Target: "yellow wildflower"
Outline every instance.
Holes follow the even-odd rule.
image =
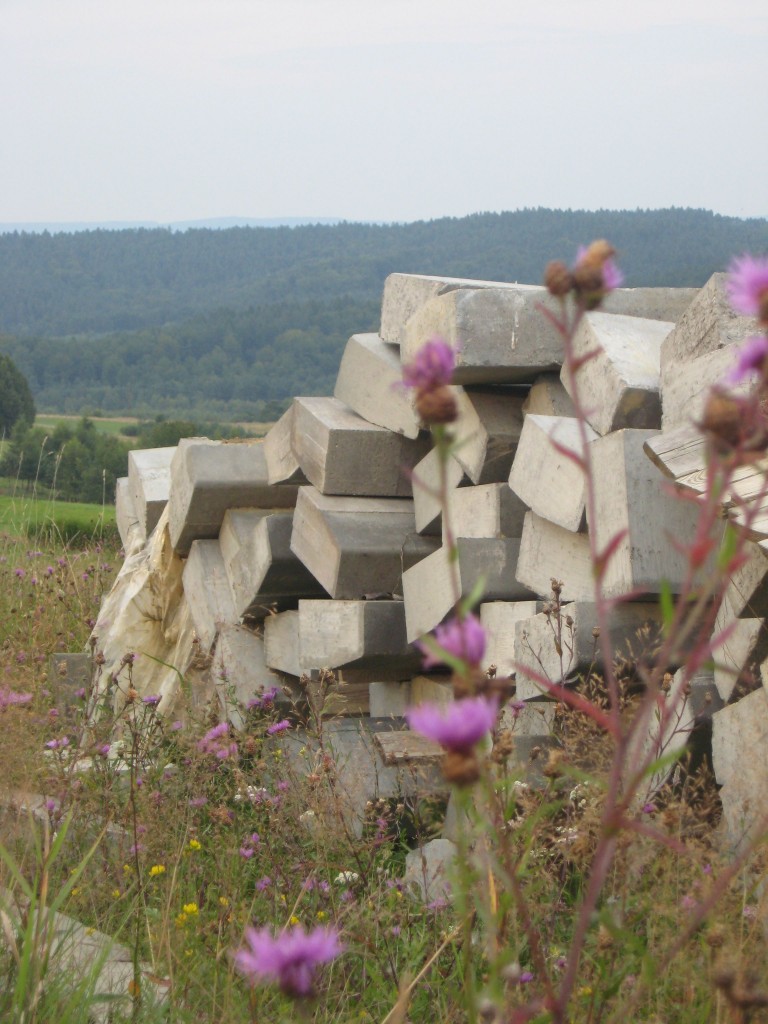
[[[117,888],[113,889],[112,894],[113,899],[119,899],[121,895],[121,891]]]
[[[193,916],[198,914],[198,906],[196,902],[192,902],[183,905],[183,912],[189,916]]]
[[[289,924],[292,926],[296,926],[300,924],[300,920],[299,919],[296,915],[292,915],[289,920]]]
[[[199,851],[202,847],[201,843],[196,839],[190,839],[188,846],[191,851]]]
[[[219,904],[223,907],[227,907],[231,904],[230,903],[229,899],[225,896],[220,896],[219,899]]]
[[[155,877],[165,873],[166,869],[164,865],[160,864],[156,864],[151,867],[149,873],[150,877]]]
[[[328,916],[327,912],[323,911],[324,910],[319,910],[316,915],[317,920],[322,921],[324,921]]]
[[[186,914],[182,912],[182,913],[178,914],[175,920],[176,926],[180,928],[184,927],[188,918]]]

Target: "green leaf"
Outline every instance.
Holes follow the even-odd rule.
[[[670,631],[675,618],[675,603],[670,584],[668,580],[662,578],[660,586],[659,602],[663,626],[665,634],[668,635]]]

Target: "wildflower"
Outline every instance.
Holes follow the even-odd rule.
[[[316,919],[321,922],[327,919],[328,915],[326,911],[322,910],[318,910],[316,914]]]
[[[264,876],[259,880],[257,881],[255,887],[258,891],[263,892],[272,884],[272,879],[268,876]]]
[[[416,408],[422,420],[426,423],[436,424],[453,422],[457,418],[458,410],[455,397],[449,386],[455,369],[456,351],[441,337],[433,337],[420,348],[413,361],[403,367],[403,387],[416,389]]]
[[[768,338],[764,335],[756,335],[747,339],[738,350],[735,364],[723,379],[723,383],[730,385],[738,384],[754,373],[762,373],[768,365]]]
[[[520,984],[525,984],[529,983],[533,981],[534,977],[533,973],[529,971],[523,971],[520,976],[519,981]]]
[[[285,719],[270,725],[267,729],[267,735],[274,735],[290,728],[290,724],[289,720]]]
[[[58,739],[53,739],[45,743],[45,748],[52,750],[57,750],[65,748],[69,745],[69,739],[66,735]]]
[[[150,707],[155,707],[159,704],[162,699],[160,695],[149,695],[142,698],[142,703]]]
[[[156,864],[151,867],[149,873],[149,877],[156,877],[165,873],[166,869],[164,865],[160,864]]]
[[[729,268],[729,275],[726,287],[728,298],[734,310],[748,316],[756,317],[763,324],[768,325],[768,257],[755,257],[746,254],[731,261]]]
[[[623,275],[612,259],[616,250],[606,240],[596,240],[586,247],[580,245],[574,265],[570,270],[562,261],[552,261],[547,266],[544,277],[545,285],[552,296],[562,299],[573,291],[577,301],[584,309],[591,310],[598,308],[604,297],[623,284]]]
[[[291,915],[289,920],[289,924],[293,927],[300,925],[300,919],[295,915]]]
[[[12,706],[18,706],[27,704],[31,702],[33,698],[32,693],[26,693],[18,692],[3,688],[0,692],[0,712],[1,712]]]
[[[201,844],[197,839],[193,838],[194,839],[190,839],[188,845],[190,850],[194,851],[198,851],[202,848]]]
[[[353,883],[359,880],[359,873],[352,871],[343,871],[338,874],[334,880],[336,884],[343,885]]]
[[[204,753],[213,754],[219,761],[237,757],[238,749],[237,744],[234,740],[228,742],[229,730],[229,724],[225,721],[210,729],[197,744],[199,750]]]
[[[498,708],[495,700],[479,697],[457,700],[446,707],[425,703],[406,711],[406,717],[411,728],[449,750],[464,752],[468,751],[490,731],[495,723]]]
[[[121,893],[120,889],[116,888],[112,890],[112,898],[114,899],[118,899],[121,897]]]
[[[423,664],[426,669],[443,663],[443,654],[462,661],[472,668],[478,668],[485,652],[486,642],[485,630],[476,616],[469,614],[461,618],[454,618],[436,628],[432,643],[441,650],[435,650],[431,645],[430,641],[417,643],[423,654]]]
[[[189,916],[193,916],[197,915],[199,911],[198,906],[196,902],[192,902],[183,905],[182,912]]]
[[[110,753],[111,748],[109,742],[100,746],[97,751],[100,755],[104,757],[108,757]]]
[[[455,701],[446,707],[426,703],[406,711],[406,718],[411,728],[444,747],[446,754],[441,767],[446,780],[459,786],[469,785],[477,781],[480,775],[480,767],[474,747],[494,726],[498,709],[497,700],[483,697],[469,697]]]
[[[17,578],[21,579],[25,578],[26,574],[25,570],[24,570],[20,568],[16,568],[15,570],[15,574]]]
[[[299,924],[275,937],[266,929],[247,928],[245,934],[246,946],[235,953],[235,967],[252,984],[275,981],[286,994],[299,997],[313,995],[315,969],[321,964],[332,960],[342,952],[337,930],[327,927],[318,927],[308,933]]]

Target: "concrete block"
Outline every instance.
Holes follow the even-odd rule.
[[[562,607],[559,618],[555,612],[544,611],[531,618],[518,620],[514,625],[517,684],[516,696],[518,700],[533,700],[545,698],[548,691],[536,681],[536,676],[541,676],[553,683],[568,682],[589,671],[602,668],[599,638],[594,633],[597,623],[596,606],[591,602],[577,601]],[[651,623],[656,637],[660,616],[658,603],[635,602],[615,605],[611,613],[609,625],[613,652],[626,651],[628,643],[637,656],[641,641],[637,634]]]
[[[455,489],[452,493],[449,518],[451,531],[454,538],[517,538],[521,537],[524,518],[527,508],[505,483],[490,484]],[[443,542],[447,543],[445,516],[443,518]]]
[[[733,348],[719,348],[696,357],[692,357],[679,362],[675,361],[668,364],[662,376],[661,394],[663,411],[662,428],[665,433],[680,427],[698,423],[702,419],[705,405],[713,386],[724,379],[734,366],[737,354]],[[745,393],[751,386],[752,382],[748,380],[736,386],[730,387],[729,391],[734,394]]]
[[[275,687],[283,688],[286,684],[285,679],[270,669],[265,660],[264,639],[242,625],[224,625],[220,631],[215,653],[212,674],[223,714],[237,730],[244,727],[243,710],[249,701],[265,691]]]
[[[176,450],[176,446],[170,447],[129,451],[128,459],[128,479],[136,513],[143,527],[145,535],[149,535],[155,527],[169,498],[170,478],[170,465]]]
[[[522,502],[538,515],[572,532],[582,531],[585,526],[585,478],[583,470],[567,453],[571,453],[575,458],[583,459],[581,428],[577,420],[572,418],[544,416],[529,413],[525,418],[520,440],[509,478],[509,486]],[[587,423],[583,425],[587,443],[598,436]]]
[[[444,706],[454,701],[454,692],[452,682],[443,679],[422,675],[414,677],[411,683],[411,702],[413,706],[425,703],[430,703]]]
[[[612,598],[632,592],[659,594],[662,579],[669,584],[673,593],[679,592],[687,574],[687,559],[674,545],[673,539],[679,542],[695,536],[698,510],[694,503],[679,500],[667,492],[662,477],[644,453],[643,444],[652,432],[626,429],[599,438],[591,444],[594,475],[596,523],[588,523],[600,551],[621,531],[625,532],[609,563],[603,581],[604,594]],[[711,559],[701,572],[707,572],[713,563]]]
[[[495,601],[482,603],[479,608],[481,624],[485,630],[487,639],[486,652],[486,659],[488,666],[495,665],[497,677],[502,678],[510,677],[516,670],[516,658],[515,625],[519,620],[528,619],[538,614],[542,608],[542,601]]]
[[[507,481],[522,430],[523,420],[522,408],[525,398],[524,393],[498,389],[456,389],[459,417],[452,427],[457,444],[454,456],[474,485]]]
[[[215,540],[193,541],[183,569],[182,578],[184,590],[201,650],[205,655],[209,653],[222,626],[236,623],[239,617],[232,598],[232,593],[219,543]]]
[[[357,599],[376,594],[400,593],[402,572],[436,549],[437,540],[418,536],[415,532],[413,502],[405,499],[391,499],[324,496],[313,487],[302,487],[300,491],[295,513],[290,547],[332,598],[339,599]]]
[[[732,575],[725,595],[735,617],[756,618],[768,618],[768,552],[762,545],[747,542],[744,551],[747,558],[744,564]]]
[[[712,718],[712,747],[713,765],[717,782],[721,785],[720,798],[723,806],[726,836],[730,846],[738,850],[750,838],[764,832],[768,813],[768,758],[757,753],[768,749],[768,692],[762,687],[716,712]]]
[[[368,422],[335,398],[296,398],[294,402],[293,447],[301,467],[307,478],[322,494],[397,497],[411,497],[412,490],[409,472],[431,447],[431,439],[425,434],[414,440]]]
[[[177,553],[186,555],[193,540],[217,538],[226,509],[251,507],[270,509],[285,509],[295,506],[298,488],[295,484],[269,484],[264,449],[261,441],[219,442],[203,438],[181,440],[171,465],[171,487],[169,503],[169,528],[171,544]]]
[[[374,681],[369,684],[369,700],[370,714],[374,717],[391,717],[402,718],[411,703],[411,683],[403,681]]]
[[[523,404],[523,414],[563,417],[574,417],[575,411],[570,396],[561,382],[559,374],[551,373],[542,375],[535,380]]]
[[[553,578],[563,582],[562,597],[563,601],[582,600],[591,601],[595,594],[588,535],[567,530],[529,511],[525,518],[516,571],[518,581],[532,593],[548,600],[551,595],[551,582]]]
[[[716,273],[695,295],[664,342],[661,352],[661,368],[665,378],[669,368],[690,363],[694,359],[743,342],[749,334],[754,333],[756,325],[753,319],[739,315],[733,310],[727,298],[725,289],[726,273]]]
[[[579,359],[593,352],[596,354],[578,369],[576,382],[588,422],[600,435],[625,427],[658,429],[661,423],[660,376],[660,353],[662,343],[674,326],[671,322],[642,319],[599,312],[586,314],[582,320],[573,341],[574,354]],[[561,372],[561,379],[567,391],[573,396],[574,381],[565,365]]]
[[[426,843],[422,846],[409,852],[406,856],[405,867],[405,883],[417,889],[425,902],[451,899],[451,886],[448,878],[457,856],[457,846],[447,838],[437,838]]]
[[[140,520],[137,513],[128,477],[117,479],[115,498],[116,523],[123,547],[127,555],[132,554],[144,544],[146,537],[144,525]]]
[[[334,390],[334,397],[344,403],[366,421],[413,439],[417,438],[420,431],[420,420],[415,408],[415,391],[402,387],[402,371],[399,349],[394,345],[386,343],[376,334],[357,334],[350,338],[343,354]]]
[[[263,447],[267,470],[267,480],[269,484],[286,483],[295,483],[306,484],[307,480],[300,468],[297,458],[292,446],[294,408],[292,404],[288,409],[270,429],[263,439]]]
[[[449,561],[448,549],[441,548],[403,573],[403,588],[408,640],[412,642],[435,628],[452,610],[458,596],[467,596],[479,580],[483,581],[486,600],[525,600],[534,596],[526,586],[516,582],[515,571],[521,542],[517,539],[504,538],[500,539],[461,539],[457,540],[458,558],[453,564]]]
[[[715,621],[713,634],[714,682],[720,697],[725,702],[729,701],[738,682],[745,672],[754,679],[760,678],[760,666],[768,656],[768,634],[764,618],[740,616],[746,607],[745,601],[756,575],[755,570],[761,568],[765,572],[766,560],[757,545],[749,545],[752,551],[752,558],[739,569],[726,588]],[[726,639],[718,642],[723,634]]]
[[[245,616],[254,621],[261,620],[273,609],[294,606],[299,597],[324,596],[323,588],[291,550],[290,543],[293,525],[293,512],[271,513],[265,510],[249,509],[231,509],[224,515],[219,540],[237,616]]]
[[[414,468],[412,475],[413,497],[416,529],[418,533],[428,535],[441,535],[443,504],[441,500],[441,478],[443,471],[441,467],[441,460],[437,449],[433,448]],[[469,478],[462,467],[453,456],[449,456],[445,465],[445,501],[450,511],[453,493],[459,487],[470,483]]]

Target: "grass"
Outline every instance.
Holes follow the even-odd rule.
[[[116,538],[115,506],[83,503],[54,501],[40,498],[0,495],[0,531],[13,536],[25,536],[32,540],[59,540],[65,542],[78,541],[81,545],[93,539],[108,536],[115,542]]]
[[[123,428],[127,425],[142,422],[138,418],[130,417],[122,417],[110,418],[89,416],[88,419],[92,421],[97,431],[107,434],[119,436],[123,439],[127,439],[123,433]],[[52,431],[61,424],[71,428],[81,420],[83,416],[59,414],[38,414],[35,419],[35,426]]]

